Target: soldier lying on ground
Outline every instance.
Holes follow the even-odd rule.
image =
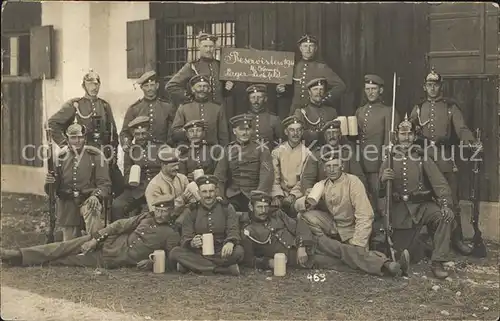
[[[340,261],[352,268],[361,270],[373,275],[390,275],[394,276],[406,273],[409,265],[409,256],[407,251],[401,257],[400,262],[391,262],[384,254],[374,251],[367,251],[362,247],[343,243],[323,235],[315,238],[307,225],[300,217],[296,220],[289,217],[279,209],[273,212],[270,211],[271,198],[268,194],[258,191],[252,191],[251,215],[251,221],[242,231],[242,244],[244,248],[244,264],[248,266],[263,269],[273,268],[273,258],[275,253],[284,253],[287,257],[287,265],[302,268],[332,268]]]
[[[172,227],[174,223],[171,217],[174,205],[174,198],[170,197],[157,202],[154,211],[130,218],[116,221],[92,235],[87,235],[68,241],[53,243],[14,250],[0,249],[0,259],[14,265],[30,266],[48,263],[56,265],[114,268],[133,266],[143,269],[152,267],[148,257],[153,251],[161,249],[165,250],[167,254],[179,243],[180,236]]]
[[[191,205],[183,222],[182,231],[181,245],[173,249],[171,253],[171,260],[178,262],[177,269],[181,272],[188,270],[198,273],[214,273],[236,275],[240,275],[238,264],[243,258],[243,247],[239,245],[240,237],[239,219],[233,207],[229,204],[217,198],[216,191],[218,182],[216,176],[203,176],[195,180],[198,186],[201,198],[199,203]],[[212,233],[214,242],[213,248],[215,255],[207,256],[202,255],[202,248],[203,244],[202,235],[206,233]]]

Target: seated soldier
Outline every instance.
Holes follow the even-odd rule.
[[[357,176],[343,172],[343,165],[338,153],[332,151],[321,156],[324,163],[323,168],[327,178],[317,183],[313,189],[319,185],[318,194],[313,196],[312,190],[307,196],[306,205],[306,212],[301,216],[311,228],[313,233],[317,236],[321,236],[325,235],[338,240],[342,242],[368,249],[368,243],[372,228],[374,214],[364,186],[361,181]]]
[[[189,209],[186,209],[187,214],[183,222],[182,229],[181,245],[175,248],[171,253],[171,259],[179,264],[177,265],[179,272],[185,272],[186,269],[197,273],[215,273],[235,275],[240,275],[238,264],[243,258],[243,247],[239,245],[240,241],[239,219],[231,205],[219,200],[216,195],[217,179],[215,176],[202,176],[196,180],[201,197],[200,202],[192,205]],[[202,235],[207,233],[212,233],[214,242],[213,248],[215,254],[211,256],[202,256],[202,249],[203,244]]]
[[[385,185],[388,180],[393,180],[393,199],[390,216],[392,228],[394,229],[393,240],[395,249],[408,249],[412,252],[419,249],[413,246],[424,224],[433,235],[433,242],[434,248],[431,259],[431,270],[437,278],[446,278],[449,274],[444,270],[443,262],[450,260],[451,231],[454,224],[454,214],[450,207],[453,205],[451,190],[445,178],[433,160],[427,155],[423,155],[422,150],[414,144],[415,134],[414,124],[408,121],[407,117],[398,125],[397,132],[398,145],[394,146],[393,168],[388,168],[387,159],[383,162],[380,171],[380,192],[385,194]]]
[[[188,188],[189,181],[185,175],[178,173],[179,167],[179,161],[176,150],[167,146],[161,148],[158,154],[158,158],[161,163],[161,171],[151,180],[146,189],[145,193],[145,197],[150,211],[154,210],[153,205],[159,198],[163,198],[166,195],[172,195],[175,199],[175,211],[178,216],[177,224],[182,225],[182,214],[186,205],[196,201],[192,191]]]
[[[308,225],[300,218],[296,220],[289,217],[279,209],[273,212],[270,211],[271,198],[268,194],[258,191],[253,191],[250,216],[251,222],[244,229],[242,233],[242,243],[244,250],[244,264],[248,266],[263,269],[273,268],[273,258],[275,253],[284,253],[287,257],[287,265],[294,267],[311,268],[333,268],[340,261],[352,268],[361,270],[373,275],[390,275],[395,276],[407,271],[409,260],[408,251],[401,256],[400,262],[392,262],[382,253],[374,251],[366,251],[364,248],[339,242],[324,235],[314,239]]]
[[[300,185],[300,177],[306,163],[311,155],[310,150],[306,147],[302,141],[303,123],[294,116],[289,116],[281,122],[288,140],[272,151],[272,159],[274,171],[274,182],[271,194],[273,198],[272,205],[283,209],[290,217],[296,217],[297,213],[293,206],[296,199],[302,196]]]
[[[214,173],[216,162],[222,150],[208,144],[204,138],[207,130],[206,123],[202,120],[191,120],[183,126],[190,144],[188,146],[182,145],[178,147],[180,152],[179,173],[186,175],[189,181],[194,181],[193,172],[198,169],[202,169],[205,175],[211,175]]]
[[[162,200],[154,204],[156,210],[133,217],[116,221],[92,235],[88,235],[67,241],[34,246],[17,250],[0,249],[0,259],[11,264],[26,266],[43,264],[92,267],[113,268],[136,266],[141,269],[150,269],[152,266],[148,257],[153,251],[163,249],[168,254],[179,242],[181,236],[172,228],[173,222],[171,217],[175,200],[171,197]]]
[[[271,155],[270,151],[267,146],[263,145],[251,140],[252,129],[251,124],[252,117],[246,114],[242,114],[232,117],[230,121],[237,140],[228,145],[225,149],[220,161],[217,164],[214,174],[219,179],[219,188],[218,192],[230,202],[234,207],[236,211],[243,212],[248,212],[248,206],[250,198],[250,191],[257,189],[270,193],[272,189],[273,179],[273,173]]]
[[[320,181],[326,178],[326,176],[321,163],[321,154],[325,154],[331,151],[338,151],[340,154],[343,161],[343,172],[356,175],[362,182],[366,188],[366,178],[357,156],[355,146],[353,146],[342,136],[341,127],[341,122],[338,120],[332,120],[327,122],[326,122],[322,129],[325,145],[319,144],[315,145],[313,150],[312,150],[314,157],[309,157],[303,171],[301,179],[301,188],[303,193],[307,193],[312,188],[316,182]]]
[[[130,212],[141,208],[146,202],[144,195],[147,186],[154,176],[158,174],[161,168],[161,164],[157,158],[158,152],[163,143],[153,141],[148,129],[149,125],[149,118],[146,116],[138,116],[128,124],[129,129],[133,132],[134,139],[124,154],[124,180],[125,188],[123,193],[112,202],[111,220],[114,221],[129,216]],[[129,179],[130,171],[133,165],[137,165],[141,168],[139,185],[133,186],[129,184]]]

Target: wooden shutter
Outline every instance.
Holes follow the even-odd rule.
[[[430,27],[430,41],[429,64],[435,67],[438,72],[444,75],[480,75],[496,73],[494,66],[498,55],[497,51],[498,45],[498,24],[495,19],[498,15],[498,10],[493,4],[481,3],[451,3],[431,4],[429,17]]]
[[[127,22],[127,78],[139,78],[144,72],[152,70],[157,71],[157,54],[156,19],[152,19],[148,20],[143,20]]]
[[[33,79],[42,79],[44,74],[46,79],[50,79],[54,77],[53,72],[53,63],[52,59],[54,30],[52,25],[36,27],[30,28],[30,74]]]

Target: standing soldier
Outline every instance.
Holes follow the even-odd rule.
[[[133,137],[133,129],[127,125],[139,116],[144,116],[148,117],[149,127],[148,125],[149,132],[148,133],[155,142],[167,143],[167,134],[175,115],[174,109],[172,105],[164,101],[158,97],[158,91],[159,85],[155,71],[148,71],[141,76],[137,81],[145,96],[138,100],[128,108],[123,121],[122,131],[120,133],[120,143],[124,152],[127,153],[132,143]]]
[[[257,189],[271,194],[273,182],[273,169],[272,165],[271,154],[267,146],[263,145],[251,140],[252,130],[252,117],[247,114],[241,114],[231,118],[230,121],[233,128],[233,132],[236,137],[236,141],[232,142],[225,148],[224,153],[217,164],[214,175],[219,179],[219,193],[230,201],[238,212],[248,212],[248,206],[250,198],[250,192]]]
[[[197,273],[215,273],[235,275],[240,275],[238,264],[243,260],[243,247],[239,244],[241,240],[238,217],[233,208],[230,204],[223,204],[217,197],[217,178],[213,175],[200,177],[195,181],[199,188],[201,197],[200,202],[186,209],[186,215],[182,227],[182,234],[180,246],[173,249],[170,255],[170,259],[177,262],[178,272],[185,272],[186,269]],[[203,255],[202,249],[204,240],[201,235],[208,233],[213,234],[213,243],[214,255]]]
[[[167,94],[172,100],[176,106],[188,103],[190,99],[187,90],[188,81],[194,76],[199,75],[207,75],[210,92],[209,100],[218,105],[223,105],[225,96],[229,94],[235,84],[230,81],[226,81],[224,87],[219,79],[220,61],[214,58],[215,50],[215,45],[218,39],[216,36],[205,33],[201,33],[198,37],[198,48],[200,52],[200,58],[192,62],[187,62],[171,79],[166,85],[165,89]]]
[[[194,180],[193,172],[198,169],[203,169],[203,173],[206,175],[212,175],[214,172],[217,160],[222,150],[218,148],[208,144],[204,138],[207,130],[205,122],[201,120],[194,120],[184,124],[184,129],[189,142],[189,146],[179,146],[180,155],[179,158],[179,173],[186,175],[190,182]]]
[[[296,199],[302,196],[300,185],[300,178],[306,163],[311,155],[311,151],[302,143],[303,126],[302,122],[294,116],[289,116],[283,120],[282,124],[284,128],[285,134],[288,138],[286,142],[281,144],[271,152],[274,171],[274,182],[271,195],[273,199],[272,205],[282,209],[291,217],[298,216],[293,206]]]
[[[118,138],[116,125],[110,105],[104,100],[97,97],[101,83],[99,75],[92,70],[83,77],[82,87],[85,92],[85,96],[71,99],[64,104],[61,109],[52,116],[48,121],[48,125],[52,130],[53,138],[57,145],[61,147],[67,144],[64,139],[64,133],[68,127],[74,120],[85,127],[86,135],[86,143],[100,149],[105,147],[104,154],[110,165],[110,176],[112,183],[112,190],[115,197],[122,193],[124,186],[122,173],[118,167],[117,162],[117,154]]]
[[[281,124],[279,117],[274,114],[269,112],[267,104],[268,99],[267,92],[267,86],[264,84],[256,84],[248,87],[246,91],[247,91],[250,104],[250,112],[254,117],[252,124],[254,131],[253,139],[266,142],[271,149],[277,145],[283,134]]]
[[[85,227],[88,234],[96,232],[102,227],[101,216],[103,208],[103,199],[109,195],[111,187],[107,162],[101,150],[85,144],[85,136],[84,127],[79,124],[75,123],[68,127],[66,134],[68,144],[57,157],[55,173],[48,173],[46,179],[45,190],[48,194],[48,184],[54,184],[57,197],[57,211],[59,224],[62,228],[63,236],[63,241],[71,240],[80,236],[82,217],[85,222]]]
[[[145,193],[146,188],[149,183],[159,172],[161,168],[161,164],[157,157],[161,144],[152,140],[150,133],[150,118],[147,116],[139,116],[128,123],[128,130],[133,131],[134,139],[124,156],[124,177],[126,186],[124,191],[119,197],[115,199],[112,205],[111,218],[114,221],[128,216],[127,214],[139,208],[144,204],[146,204]],[[129,183],[129,177],[132,165],[138,165],[140,168],[140,181],[138,186],[132,186]]]
[[[455,215],[456,227],[452,232],[453,244],[456,249],[462,254],[467,255],[471,254],[472,249],[463,243],[463,235],[462,231],[459,201],[459,191],[458,186],[459,182],[458,173],[458,169],[455,163],[454,156],[456,152],[452,149],[459,143],[458,139],[465,144],[477,144],[473,135],[466,125],[461,111],[454,100],[448,98],[444,98],[442,94],[442,77],[433,70],[427,76],[423,87],[426,94],[426,100],[416,105],[412,111],[410,118],[416,124],[421,139],[427,140],[427,146],[433,146],[428,151],[432,151],[431,155],[433,155],[437,165],[449,184],[452,192],[453,202],[453,210]]]
[[[194,96],[194,101],[181,105],[177,110],[171,129],[171,136],[175,146],[176,145],[187,141],[186,133],[183,126],[190,121],[195,120],[201,120],[206,122],[207,128],[212,129],[206,133],[206,141],[212,145],[217,145],[226,146],[229,141],[228,125],[225,112],[221,105],[215,103],[209,100],[209,96],[211,88],[209,78],[204,75],[196,75],[191,78],[190,83]]]
[[[333,107],[325,106],[323,100],[327,88],[329,84],[325,78],[318,78],[310,81],[307,85],[309,97],[309,102],[302,107],[295,110],[295,116],[303,122],[304,126],[304,138],[306,146],[310,148],[312,143],[318,144],[320,140],[320,132],[325,123],[336,118],[337,118],[337,112]]]
[[[300,185],[303,193],[308,193],[315,183],[327,178],[321,163],[322,155],[332,151],[337,152],[340,156],[343,163],[343,171],[350,174],[356,175],[362,182],[366,189],[366,178],[359,162],[359,155],[353,146],[350,145],[349,142],[342,137],[341,128],[341,124],[339,120],[333,120],[326,123],[322,129],[326,144],[322,146],[317,146],[313,151],[313,157],[309,157],[304,167],[304,171],[302,173]]]
[[[383,156],[383,148],[388,145],[390,140],[389,133],[391,129],[392,113],[391,107],[384,105],[381,101],[384,88],[384,82],[382,78],[376,75],[365,75],[365,96],[368,101],[365,105],[357,109],[355,115],[359,123],[360,130],[359,139],[359,145],[362,155],[361,162],[367,181],[367,191],[377,218],[379,205],[378,198],[378,175]],[[400,118],[395,110],[395,124],[400,123]]]
[[[450,207],[452,203],[451,190],[445,178],[434,161],[426,155],[415,149],[416,145],[413,144],[415,138],[414,125],[406,119],[398,125],[397,131],[398,145],[394,146],[393,168],[388,168],[388,161],[384,161],[380,169],[380,182],[385,185],[388,180],[393,180],[393,202],[390,215],[391,225],[394,230],[393,241],[396,249],[413,249],[414,238],[418,237],[422,225],[426,225],[433,234],[433,243],[434,247],[431,259],[431,270],[437,278],[445,278],[449,275],[444,269],[442,263],[450,260],[450,239],[454,214]]]
[[[316,55],[318,47],[318,41],[315,36],[308,35],[304,35],[297,41],[301,54],[301,59],[294,67],[294,73],[293,77],[294,83],[293,88],[287,89],[285,85],[281,84],[276,87],[278,95],[285,95],[285,92],[293,96],[289,115],[293,115],[296,110],[305,107],[309,102],[309,98],[307,94],[308,84],[311,80],[318,78],[325,78],[331,86],[330,91],[322,99],[321,104],[325,104],[332,106],[335,99],[339,98],[346,90],[346,86],[342,80],[329,66],[322,62],[316,60]]]

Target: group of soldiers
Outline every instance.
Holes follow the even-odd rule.
[[[49,121],[53,141],[64,149],[56,158],[56,170],[46,176],[46,191],[51,183],[56,187],[58,222],[63,231],[63,242],[15,250],[1,249],[0,258],[14,264],[28,265],[50,262],[54,264],[113,267],[128,266],[151,269],[149,254],[156,249],[166,249],[168,268],[182,272],[239,274],[239,264],[262,269],[272,268],[274,253],[286,253],[288,265],[305,268],[332,268],[339,262],[374,275],[400,275],[408,272],[411,253],[420,228],[425,225],[432,236],[431,270],[438,279],[449,275],[442,264],[450,258],[452,247],[464,255],[470,254],[471,248],[463,242],[458,201],[458,176],[454,160],[450,157],[453,134],[466,144],[478,143],[464,122],[461,112],[454,100],[442,97],[442,77],[433,70],[424,80],[425,100],[415,106],[409,117],[393,116],[397,125],[394,150],[400,155],[389,168],[382,151],[391,141],[391,108],[381,102],[385,81],[377,75],[364,76],[366,104],[355,110],[360,132],[354,141],[344,135],[333,104],[345,90],[345,84],[330,67],[315,59],[319,41],[309,34],[300,38],[297,43],[303,58],[294,66],[294,86],[276,85],[277,98],[292,98],[289,116],[282,120],[267,109],[268,86],[263,84],[250,84],[247,89],[251,110],[227,120],[223,98],[231,94],[235,83],[219,80],[220,62],[213,57],[217,37],[202,32],[198,37],[200,58],[183,66],[165,87],[170,103],[158,97],[159,83],[155,71],[146,72],[137,82],[145,95],[128,108],[119,136],[110,104],[98,97],[101,79],[94,71],[85,75],[82,84],[86,96],[69,100]],[[383,215],[383,197],[387,181],[393,181],[393,192],[391,216],[397,260],[391,260],[377,248],[378,225]],[[201,250],[203,233],[213,233],[215,256],[203,256]],[[414,148],[421,140],[441,150],[437,159],[428,158],[423,148]],[[116,159],[118,144],[124,150],[124,172],[118,169]],[[130,183],[134,165],[141,167],[139,184]],[[369,147],[376,149],[378,157],[367,159],[362,151]],[[111,223],[102,222],[102,213],[109,210]],[[358,151],[347,156],[346,151]]]

